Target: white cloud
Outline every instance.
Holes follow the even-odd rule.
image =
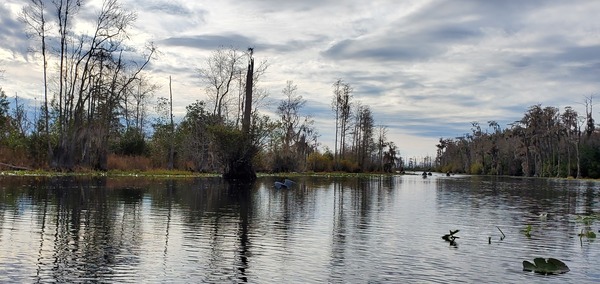
[[[159,96],[168,96],[168,77],[172,76],[174,93],[179,117],[183,116],[186,104],[207,98],[196,73],[212,50],[219,46],[234,46],[242,50],[253,45],[257,60],[268,59],[270,66],[262,82],[274,101],[281,98],[281,90],[287,80],[293,80],[308,103],[305,108],[314,112],[323,145],[333,145],[333,117],[328,108],[332,95],[331,84],[339,77],[354,86],[356,100],[371,106],[377,123],[389,126],[389,137],[395,141],[403,155],[414,156],[435,155],[435,145],[440,137],[454,137],[469,132],[471,120],[485,124],[492,119],[504,124],[519,119],[529,106],[539,103],[560,107],[571,105],[577,109],[584,97],[599,92],[600,52],[600,23],[595,19],[600,12],[600,3],[595,1],[451,1],[443,0],[421,1],[324,1],[320,0],[296,1],[262,0],[237,1],[123,0],[123,5],[139,15],[131,36],[132,44],[141,49],[147,41],[155,41],[161,53],[149,69],[156,82],[162,85]],[[27,52],[23,34],[19,34],[17,15],[23,0],[7,0],[0,8],[4,25],[0,30],[0,69],[6,69],[5,78],[0,83],[9,95],[15,92],[32,97],[38,94],[41,75],[39,66],[25,61],[33,59]],[[271,104],[266,112],[272,112],[277,104]],[[92,0],[93,6],[98,6],[101,0]]]

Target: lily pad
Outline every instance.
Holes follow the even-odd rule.
[[[557,259],[553,258],[548,258],[547,260],[543,258],[535,258],[533,263],[527,261],[523,261],[523,271],[532,271],[537,273],[548,274],[561,274],[570,271],[567,265],[563,262]]]

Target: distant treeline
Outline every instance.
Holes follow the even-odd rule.
[[[472,123],[471,133],[452,139],[440,138],[436,162],[440,171],[462,173],[521,176],[554,177],[600,178],[600,134],[597,130],[592,114],[592,97],[585,99],[586,115],[580,115],[571,107],[565,107],[562,113],[555,107],[543,107],[539,104],[529,107],[523,118],[511,124],[509,128],[503,129],[494,121],[488,121],[489,131],[482,130],[482,126],[476,122]]]

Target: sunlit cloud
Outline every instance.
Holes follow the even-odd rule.
[[[352,85],[354,101],[371,107],[377,124],[388,126],[388,138],[398,145],[403,155],[414,156],[435,155],[435,145],[440,137],[453,138],[467,134],[474,120],[485,126],[492,119],[504,127],[520,118],[533,103],[562,108],[569,105],[580,109],[583,98],[600,92],[600,23],[596,19],[600,11],[600,3],[593,1],[451,1],[443,0],[421,1],[280,1],[276,0],[216,1],[151,0],[147,1],[122,0],[122,6],[137,14],[137,19],[129,34],[128,49],[142,51],[148,42],[153,42],[159,51],[149,66],[148,75],[161,87],[155,96],[168,96],[171,76],[176,117],[183,118],[185,106],[197,100],[208,100],[198,72],[212,51],[220,47],[233,47],[242,51],[254,46],[256,60],[266,60],[270,66],[260,84],[270,95],[263,113],[273,114],[287,80],[294,80],[300,94],[307,100],[304,111],[313,118],[321,135],[319,142],[326,147],[333,145],[334,117],[331,111],[332,83],[339,78]],[[36,44],[27,38],[17,17],[24,0],[6,0],[0,7],[0,69],[7,70],[0,84],[9,95],[16,93],[31,98],[39,96],[41,72],[39,59],[28,50]],[[86,1],[81,11],[91,21],[101,5],[101,0]],[[77,28],[85,29],[89,22],[82,20]]]

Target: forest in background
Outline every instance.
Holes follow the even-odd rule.
[[[199,84],[205,87],[207,99],[197,101],[187,106],[185,116],[176,123],[173,114],[173,99],[191,94],[173,94],[169,85],[169,95],[156,97],[162,86],[154,84],[150,73],[145,70],[157,53],[157,47],[149,42],[143,51],[128,46],[128,30],[136,20],[136,14],[123,9],[117,0],[104,1],[91,33],[83,34],[73,28],[80,17],[81,2],[73,0],[56,1],[30,0],[19,18],[26,26],[35,54],[43,63],[43,93],[40,107],[31,114],[18,96],[10,97],[0,87],[0,168],[17,169],[41,169],[63,171],[92,170],[127,170],[176,169],[198,172],[222,172],[241,150],[251,152],[256,170],[266,172],[338,171],[354,172],[393,171],[403,164],[397,152],[397,146],[386,138],[387,128],[375,124],[370,107],[355,101],[351,84],[339,78],[332,83],[331,108],[335,122],[335,148],[319,151],[318,135],[311,117],[302,113],[305,102],[293,81],[288,81],[282,92],[284,99],[278,103],[275,119],[260,112],[269,91],[259,87],[268,65],[265,61],[258,64],[251,77],[245,76],[252,60],[252,49],[243,52],[233,47],[216,49],[198,68]],[[253,91],[249,147],[242,147],[241,133],[246,105],[244,93],[248,87]]]
[[[521,119],[512,123],[507,129],[501,129],[497,122],[489,121],[487,131],[477,122],[473,122],[471,132],[461,137],[440,139],[437,149],[436,163],[438,171],[458,173],[545,177],[600,178],[600,135],[593,118],[593,97],[585,98],[586,114],[580,115],[570,106],[565,107],[562,113],[556,107],[537,105],[530,106]]]

